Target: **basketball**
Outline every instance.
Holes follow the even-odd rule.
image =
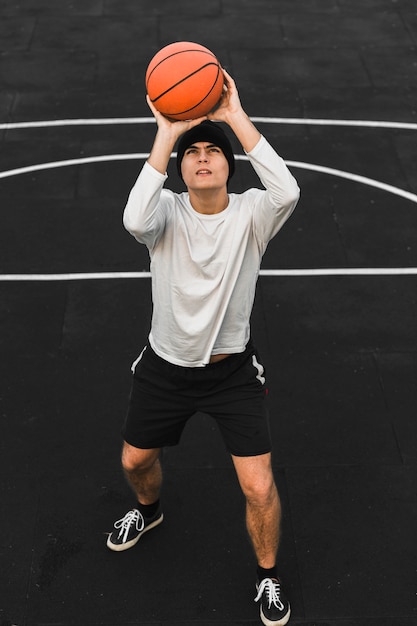
[[[168,45],[160,50],[151,60],[146,71],[145,79],[147,92],[155,108],[167,117],[176,120],[196,119],[209,113],[217,104],[222,94],[223,86],[223,74],[220,63],[212,52],[202,45],[190,42],[177,42]]]

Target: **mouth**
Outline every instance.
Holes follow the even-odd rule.
[[[201,176],[210,175],[211,173],[211,171],[207,169],[198,169],[196,173],[198,176],[203,175]]]

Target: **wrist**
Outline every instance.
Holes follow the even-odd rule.
[[[155,137],[155,143],[158,143],[162,145],[165,145],[172,150],[177,140],[181,134],[176,128],[175,129],[173,124],[168,127],[163,126],[159,126]]]
[[[250,152],[257,144],[261,138],[261,134],[252,122],[246,113],[243,109],[230,116],[228,123],[241,144],[246,153]]]

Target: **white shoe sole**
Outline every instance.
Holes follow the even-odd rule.
[[[150,530],[160,524],[163,520],[163,513],[161,516],[154,521],[143,529],[135,538],[125,543],[119,544],[115,544],[111,542],[110,537],[111,539],[111,533],[108,537],[107,542],[107,547],[113,551],[120,552],[128,549],[136,545],[139,540],[144,533]]]

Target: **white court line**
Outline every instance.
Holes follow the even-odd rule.
[[[349,268],[327,269],[281,270],[261,270],[260,276],[335,276],[360,275],[364,276],[417,275],[417,268],[409,267],[407,268]],[[59,281],[135,278],[149,278],[150,272],[104,272],[100,273],[31,274],[10,274],[0,275],[0,281]],[[374,187],[402,197],[417,204],[417,195],[378,181],[344,171],[308,163],[293,161],[287,161],[288,166],[315,171],[340,177]],[[60,167],[107,161],[147,159],[149,153],[144,153],[128,154],[104,155],[34,165],[5,172],[0,172],[0,178]],[[237,155],[236,159],[249,160],[245,155]],[[177,153],[172,153],[171,157],[175,157]]]
[[[365,276],[410,275],[417,275],[417,268],[357,268],[282,270],[260,270],[260,276],[336,276],[359,275]],[[329,126],[341,126],[417,130],[417,124],[411,123],[378,121],[342,120],[299,118],[280,118],[250,117],[254,122],[261,123],[288,124],[299,124]],[[93,125],[103,125],[155,123],[155,119],[151,117],[143,118],[132,118],[75,119],[9,123],[0,123],[0,129],[7,130],[30,128]],[[98,273],[36,274],[10,274],[0,275],[0,281],[20,281],[35,280],[39,281],[68,280],[84,280],[116,278],[150,278],[150,272],[103,272]],[[336,169],[309,163],[293,161],[287,161],[288,166],[329,174],[378,188],[417,203],[417,195],[387,184],[362,176]],[[89,163],[133,159],[144,159],[148,157],[148,153],[139,153],[135,154],[108,155],[51,162],[0,172],[0,178],[5,178],[17,175],[71,165],[80,165]],[[247,160],[246,156],[238,155],[238,159]]]
[[[417,123],[368,120],[345,120],[310,118],[291,118],[269,117],[250,117],[252,121],[258,123],[267,123],[287,125],[304,125],[337,126],[396,129],[411,130],[417,130]],[[40,121],[0,123],[0,130],[8,130],[38,128],[74,126],[138,124],[155,123],[154,117],[133,117],[131,118],[103,118],[51,120]]]
[[[34,172],[62,167],[87,164],[99,162],[146,159],[150,153],[132,153],[130,154],[119,154],[95,156],[37,164],[5,171],[0,173],[0,179]],[[286,160],[287,166],[314,171],[339,177],[370,186],[404,198],[417,204],[417,194],[412,193],[397,187],[386,184],[380,181],[345,171],[309,163]],[[248,160],[248,157],[244,155],[234,155],[237,160]],[[170,157],[175,157],[177,153],[173,152]]]
[[[73,119],[51,120],[23,122],[0,123],[0,130],[12,130],[38,128],[62,127],[73,126],[82,126],[107,125],[140,124],[155,123],[155,119],[150,117],[134,117],[132,118],[101,118]]]
[[[286,162],[288,166],[314,171],[331,175],[346,179],[363,184],[374,187],[392,194],[400,196],[417,204],[417,194],[412,193],[397,187],[366,177],[341,170],[315,164],[287,160]]]
[[[269,277],[307,277],[340,276],[404,276],[417,275],[417,267],[409,267],[405,268],[340,268],[336,269],[332,268],[316,269],[273,269],[269,270],[265,269],[260,271],[260,276]],[[148,279],[152,276],[150,272],[145,271],[141,272],[100,272],[80,273],[44,274],[8,274],[0,275],[0,282],[11,282],[38,281],[42,282],[67,281],[94,280],[129,279]]]
[[[39,171],[63,167],[87,164],[99,162],[104,162],[126,160],[148,159],[149,153],[133,153],[131,154],[122,154],[104,155],[89,157],[85,157],[59,161],[49,162],[27,166],[6,171],[0,172],[0,179],[18,175]]]

